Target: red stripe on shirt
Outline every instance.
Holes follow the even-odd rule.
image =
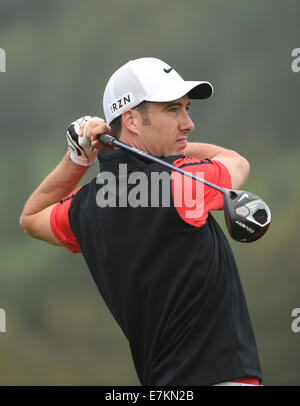
[[[251,377],[243,377],[245,378],[240,378],[233,380],[229,381],[232,382],[243,383],[253,385],[260,385],[260,383],[259,379]]]
[[[73,197],[77,194],[81,187],[79,187],[69,195],[64,198],[58,203],[54,207],[51,212],[50,221],[51,228],[58,241],[65,247],[73,253],[80,253],[81,249],[75,237],[70,225],[69,220],[69,210]]]
[[[172,171],[172,192],[174,204],[180,217],[186,222],[199,228],[205,224],[209,211],[214,210],[219,210],[223,209],[224,201],[222,193],[198,181],[192,179],[180,174],[176,171]],[[176,166],[203,179],[222,187],[227,188],[232,188],[230,173],[222,162],[215,160],[188,158],[181,158],[172,163]]]

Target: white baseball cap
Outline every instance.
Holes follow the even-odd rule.
[[[110,78],[105,89],[103,99],[103,106],[106,122],[109,124],[127,109],[132,108],[144,101],[157,102],[167,102],[175,100],[188,94],[191,99],[204,99],[210,97],[213,93],[213,87],[208,81],[185,81],[171,66],[159,59],[151,57],[145,57],[128,62],[117,70]]]

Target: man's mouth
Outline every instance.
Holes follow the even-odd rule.
[[[176,141],[176,143],[179,143],[186,146],[187,142],[187,137],[185,136],[181,137],[179,137]]]

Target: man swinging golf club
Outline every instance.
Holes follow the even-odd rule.
[[[186,185],[181,181],[185,176],[176,172],[176,168],[198,176],[220,188],[240,190],[246,182],[249,172],[249,165],[246,159],[234,151],[210,144],[187,142],[187,136],[195,128],[188,112],[191,100],[209,98],[214,90],[209,82],[186,81],[170,66],[157,58],[141,58],[127,63],[117,70],[108,81],[103,98],[103,104],[106,121],[95,117],[85,116],[69,125],[67,133],[69,150],[59,164],[46,178],[28,199],[20,219],[21,228],[29,235],[55,245],[61,245],[76,253],[82,253],[94,280],[112,314],[128,339],[136,371],[142,385],[260,385],[262,379],[255,339],[235,260],[228,241],[210,211],[224,209],[224,195],[206,184],[197,195],[197,181],[193,179]],[[120,165],[125,165],[127,177],[142,174],[147,181],[147,192],[150,187],[152,174],[165,172],[170,175],[168,185],[172,198],[169,205],[163,205],[161,197],[154,206],[149,195],[146,204],[120,204],[134,196],[138,202],[137,185],[130,181],[126,182],[126,188],[121,188]],[[109,146],[98,139],[105,133],[134,149],[160,159],[173,167],[164,168],[159,162],[151,161],[141,154],[134,155],[117,146]],[[101,174],[83,187],[78,187],[79,181],[98,156]],[[201,210],[192,212],[184,196],[189,193],[194,196],[195,207],[199,203]],[[109,196],[115,204],[99,205],[99,194]],[[100,180],[102,173],[110,174],[115,188]],[[255,220],[265,222],[263,206]],[[248,207],[235,211],[242,216]],[[179,195],[182,199],[180,205],[174,203]],[[247,200],[247,193],[241,197]]]

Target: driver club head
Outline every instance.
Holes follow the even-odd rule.
[[[271,221],[271,213],[269,208],[265,202],[257,196],[249,192],[238,190],[223,189],[224,201],[224,213],[227,227],[230,234],[233,239],[240,242],[245,242],[247,243],[255,241],[262,237],[268,229]]]

